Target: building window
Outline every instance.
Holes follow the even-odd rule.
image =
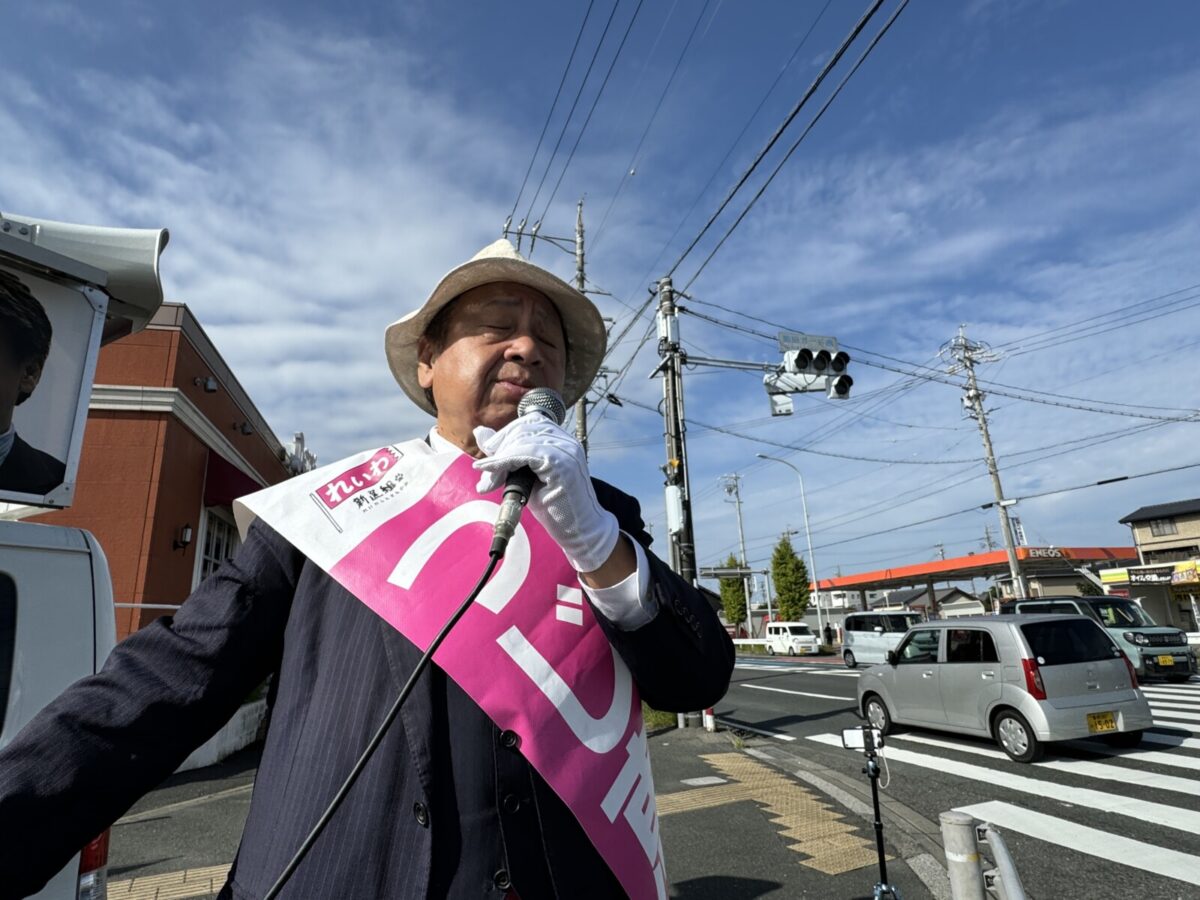
[[[204,510],[204,533],[199,562],[198,582],[205,580],[234,555],[240,544],[240,540],[237,529],[230,515],[222,509],[211,507]]]
[[[1158,537],[1178,534],[1177,529],[1173,518],[1166,518],[1162,519],[1152,519],[1149,523],[1152,536]]]

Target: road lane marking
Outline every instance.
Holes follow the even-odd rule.
[[[884,752],[891,762],[907,764],[1023,793],[1159,824],[1164,827],[1195,834],[1200,828],[1200,810],[1172,806],[1104,792],[1092,789],[1062,785],[1046,779],[1039,779],[937,756],[890,747]],[[807,737],[812,741],[842,749],[841,735],[823,734]]]
[[[1152,703],[1151,708],[1153,715],[1162,717],[1168,719],[1177,719],[1200,722],[1200,712],[1194,713],[1184,712],[1166,708]]]
[[[834,700],[847,702],[853,704],[856,698],[807,692],[769,686],[742,683],[738,685],[743,688],[775,692],[820,699]]]
[[[1135,761],[1171,767],[1200,771],[1200,757],[1197,757],[1154,750],[1122,749],[1111,747],[1095,742],[1073,741],[1071,745],[1077,749],[1113,757],[1131,758]],[[1143,734],[1143,743],[1150,737]],[[1200,748],[1200,740],[1195,744]]]
[[[1148,698],[1151,709],[1166,709],[1194,711],[1200,712],[1200,704],[1194,703],[1188,703],[1168,702],[1155,698]]]
[[[999,801],[955,808],[983,821],[1052,844],[1123,865],[1200,886],[1200,857],[1128,838]]]
[[[797,739],[793,736],[779,732],[775,732],[750,726],[725,717],[716,717],[717,721],[734,728],[790,742]]]
[[[1031,763],[1035,768],[1059,771],[1102,780],[1112,781],[1154,789],[1200,797],[1200,780],[1156,773],[1130,767],[1117,766],[1109,763],[1075,759],[1058,759]],[[892,735],[889,739],[915,743],[977,755],[1000,760],[1008,760],[1007,754],[995,749],[974,746],[917,735]]]
[[[1161,734],[1151,731],[1147,731],[1143,733],[1143,743],[1147,742],[1184,748],[1200,750],[1200,739],[1181,736],[1174,734]]]
[[[1187,724],[1182,722],[1169,721],[1158,719],[1153,719],[1153,726],[1160,728],[1167,728],[1200,734],[1200,726]]]

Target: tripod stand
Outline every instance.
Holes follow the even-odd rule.
[[[866,757],[866,763],[862,771],[870,780],[874,813],[874,826],[880,875],[879,881],[874,885],[874,900],[902,900],[898,889],[889,884],[886,864],[878,787],[878,781],[880,777],[880,768],[877,755],[876,731],[872,728],[864,726],[862,730],[863,738],[863,750]],[[882,734],[877,747],[882,747]]]

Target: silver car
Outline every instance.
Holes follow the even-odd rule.
[[[1100,736],[1117,747],[1132,747],[1140,743],[1142,731],[1152,725],[1152,714],[1130,661],[1096,622],[1080,615],[1003,615],[961,618],[924,623],[910,629],[895,651],[889,651],[887,664],[866,669],[858,681],[858,708],[871,724],[886,733],[894,723],[994,738],[1012,760],[1031,763],[1042,755],[1045,742]]]

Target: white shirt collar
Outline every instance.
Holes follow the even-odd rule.
[[[445,438],[438,432],[436,424],[430,429],[429,436],[430,445],[434,451],[439,453],[452,452],[463,453],[462,449]]]

